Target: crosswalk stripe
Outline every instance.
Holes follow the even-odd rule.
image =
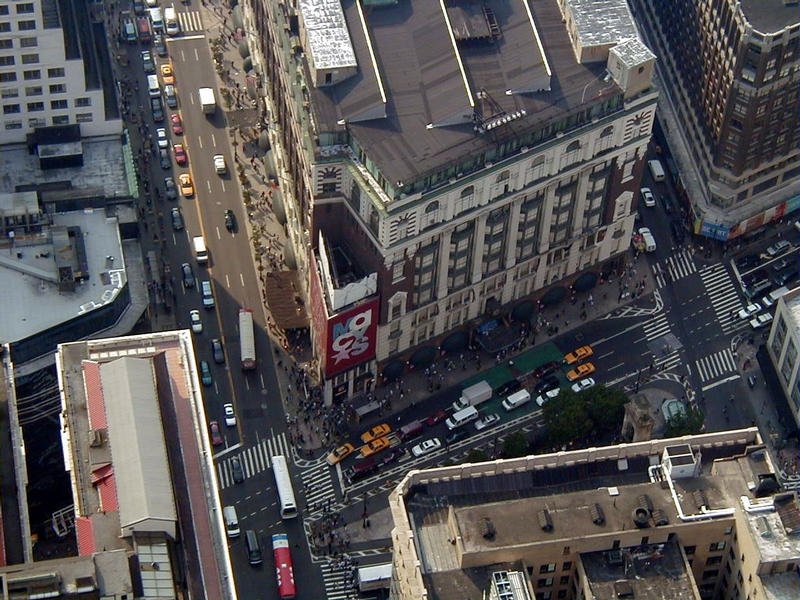
[[[178,20],[182,31],[202,31],[203,29],[201,16],[199,11],[178,12]]]
[[[710,299],[719,324],[724,333],[729,333],[742,327],[736,313],[742,305],[737,291],[729,274],[724,265],[717,264],[700,271],[700,275],[707,293]]]
[[[282,443],[286,443],[285,433],[281,433],[276,441],[271,438],[262,439],[257,445],[249,447],[243,450],[236,455],[239,459],[242,466],[244,477],[248,478],[271,468],[270,451],[271,443],[278,447]],[[225,459],[220,461],[217,465],[217,474],[220,489],[224,489],[233,484],[232,475],[230,468],[230,461],[234,456],[230,456]]]
[[[695,362],[696,367],[702,382],[704,383],[728,374],[737,370],[736,362],[730,349],[726,349],[701,358]]]

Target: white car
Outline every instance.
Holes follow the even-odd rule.
[[[766,252],[769,257],[774,257],[779,255],[786,251],[791,247],[791,243],[785,240],[780,240],[767,248]]]
[[[495,413],[487,415],[475,422],[474,426],[477,431],[482,431],[491,427],[498,424],[500,420],[500,416]]]
[[[217,174],[222,175],[227,173],[227,167],[225,159],[222,154],[217,154],[213,156],[213,162],[215,170]]]
[[[644,186],[641,190],[641,194],[643,202],[646,207],[654,207],[656,203],[655,198],[650,188]]]
[[[539,396],[535,400],[538,406],[541,407],[548,401],[556,397],[560,394],[561,388],[554,388]]]
[[[414,446],[411,451],[414,457],[419,457],[428,454],[442,447],[442,442],[437,438],[433,438],[424,441],[419,444]]]
[[[739,311],[738,315],[740,319],[748,319],[759,312],[760,312],[761,308],[759,304],[754,303],[747,306]]]
[[[771,313],[764,313],[750,320],[750,326],[756,329],[764,327],[772,321],[773,317]]]
[[[572,391],[578,393],[584,390],[588,389],[592,387],[596,384],[595,380],[590,377],[575,383],[571,386]]]
[[[201,319],[199,310],[194,309],[189,312],[191,328],[194,333],[198,334],[202,333],[203,329],[203,325]]]
[[[223,405],[224,414],[224,418],[226,426],[232,427],[236,427],[236,418],[233,406],[230,402]]]
[[[164,128],[158,128],[156,130],[157,146],[160,148],[167,148],[169,145],[169,140],[167,136],[166,129]]]

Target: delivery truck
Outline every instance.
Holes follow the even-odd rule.
[[[196,236],[192,238],[192,244],[197,262],[201,264],[208,262],[208,254],[204,239],[202,236]]]
[[[214,91],[211,87],[204,87],[199,89],[199,100],[204,114],[208,115],[216,112],[216,101]]]
[[[490,385],[484,380],[479,382],[468,387],[463,390],[459,399],[452,406],[453,411],[457,412],[471,406],[476,406],[490,399],[493,395],[493,391]]]

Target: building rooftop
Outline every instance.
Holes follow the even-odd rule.
[[[355,55],[344,17],[340,0],[299,0],[300,10],[310,46],[310,53],[316,67],[322,69],[334,69],[357,66]]]
[[[122,256],[122,246],[117,223],[109,219],[109,214],[104,210],[57,213],[52,215],[52,227],[78,228],[85,251],[79,257],[85,261],[86,278],[79,281],[73,291],[59,291],[59,265],[57,260],[70,245],[70,238],[43,236],[40,243],[22,245],[0,250],[0,304],[4,308],[0,313],[0,331],[3,341],[13,342],[27,338],[80,315],[84,315],[111,302],[127,282],[126,268]],[[35,318],[32,318],[31,307],[35,307]]]
[[[575,112],[621,90],[606,75],[605,61],[585,65],[578,64],[556,0],[545,0],[534,3],[488,1],[483,14],[476,14],[476,7],[467,0],[450,3],[444,12],[439,2],[412,0],[365,10],[363,23],[354,0],[343,0],[342,6],[359,68],[356,75],[334,86],[317,87],[310,90],[319,131],[339,131],[345,121],[349,131],[392,185],[413,180],[462,158],[479,155],[508,139],[517,138],[547,122]],[[510,122],[481,135],[475,129],[495,119],[511,115]],[[384,107],[381,90],[385,92],[386,103]]]
[[[739,4],[742,13],[748,22],[758,31],[765,34],[775,33],[785,28],[799,23],[797,3],[784,0],[740,0]]]
[[[637,37],[637,29],[629,11],[626,0],[566,0],[565,3],[576,26],[576,34],[580,40],[582,46],[601,46],[618,43],[622,40]]]

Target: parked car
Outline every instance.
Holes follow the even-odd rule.
[[[771,266],[773,273],[779,273],[788,267],[789,267],[796,263],[796,259],[788,257],[783,258],[775,261]]]
[[[216,421],[210,421],[209,426],[210,432],[212,445],[217,446],[223,444],[224,440],[220,432],[219,423]]]
[[[383,466],[397,462],[405,453],[405,449],[401,447],[394,447],[387,453],[381,458],[380,463]]]
[[[749,322],[751,327],[755,329],[761,328],[769,324],[773,319],[773,315],[770,313],[764,313],[754,318]]]
[[[557,361],[549,361],[533,370],[532,374],[535,378],[540,379],[552,373],[558,369],[560,365]]]
[[[500,396],[506,396],[519,390],[522,386],[521,382],[515,378],[504,383],[495,390],[495,395]]]
[[[596,383],[594,379],[590,377],[584,379],[575,383],[571,387],[572,391],[578,393],[590,388],[594,386]]]
[[[588,345],[584,345],[576,349],[569,353],[564,356],[564,364],[571,365],[580,362],[593,355],[593,351],[592,347]]]
[[[199,310],[194,309],[189,312],[190,318],[190,324],[191,328],[194,333],[199,334],[203,332],[203,326]]]
[[[231,209],[226,209],[224,215],[224,220],[226,229],[233,234],[236,231],[237,227],[236,219],[234,214]]]
[[[500,420],[499,414],[493,413],[485,416],[477,420],[474,424],[475,429],[479,432],[499,424]]]
[[[786,240],[779,240],[774,244],[770,246],[766,249],[766,253],[769,257],[773,257],[778,256],[789,250],[791,247],[791,243]]]
[[[440,439],[436,438],[431,438],[433,439],[426,440],[414,446],[411,451],[415,457],[420,457],[435,451],[442,447],[442,443]]]
[[[183,134],[183,130],[182,119],[178,113],[173,113],[170,117],[171,126],[172,128],[173,134],[179,135]]]
[[[388,438],[384,437],[380,437],[372,440],[360,448],[360,453],[362,457],[367,457],[382,451],[390,447],[391,444]]]
[[[164,88],[164,94],[167,106],[173,109],[177,108],[178,104],[175,88],[174,84],[167,84]]]
[[[171,210],[172,226],[175,231],[183,230],[184,226],[184,223],[180,209],[177,207],[173,207]]]
[[[164,38],[163,34],[156,34],[153,38],[153,45],[159,57],[164,57],[168,55],[167,47]]]
[[[213,162],[216,173],[220,175],[223,175],[227,173],[227,167],[225,159],[222,154],[217,154],[213,156]]]
[[[173,151],[175,156],[175,160],[178,165],[184,166],[188,163],[188,158],[183,144],[174,144]]]
[[[781,271],[772,277],[772,281],[775,285],[777,287],[783,286],[797,279],[800,275],[800,273],[797,266],[791,266]]]
[[[172,177],[167,177],[164,179],[165,195],[168,200],[175,200],[177,197],[177,187]],[[169,164],[169,159],[167,155],[167,161]]]
[[[231,470],[231,475],[234,483],[239,484],[243,482],[245,478],[243,469],[240,458],[235,456],[231,458],[230,462]]]
[[[224,352],[222,342],[216,338],[211,340],[211,347],[213,359],[217,364],[223,364],[225,361]]]
[[[167,149],[159,149],[159,159],[160,165],[162,169],[167,170],[171,169],[172,165],[170,158],[169,153]]]
[[[175,84],[175,78],[173,68],[170,63],[165,63],[160,66],[161,77],[164,84]]]
[[[470,432],[468,428],[464,427],[460,427],[448,432],[445,438],[445,442],[447,445],[451,445],[469,436]]]
[[[560,385],[558,379],[554,376],[548,376],[541,380],[534,388],[534,393],[540,394],[559,387]]]
[[[164,118],[163,106],[160,97],[151,97],[150,100],[152,116],[154,122],[163,122]]]
[[[748,305],[742,309],[738,313],[738,317],[741,319],[749,319],[760,311],[762,307],[758,304],[754,303]]]
[[[181,266],[181,270],[185,287],[190,288],[195,287],[195,280],[192,268],[189,263],[183,263]]]
[[[355,449],[353,445],[349,443],[346,443],[336,448],[329,453],[326,459],[327,465],[333,466],[354,452]]]
[[[750,254],[739,258],[735,260],[736,267],[740,271],[751,269],[757,267],[761,262],[759,257],[755,254]]]
[[[169,140],[167,136],[166,129],[164,128],[156,128],[156,134],[157,146],[160,148],[167,148],[169,145]]]
[[[141,57],[143,69],[145,73],[155,73],[155,63],[152,56],[151,52],[149,50],[141,51]]]
[[[223,404],[224,419],[226,426],[231,427],[236,427],[236,418],[234,409],[233,404],[229,403]]]
[[[561,388],[553,388],[538,396],[535,400],[536,404],[541,408],[545,403],[559,395],[561,391]]]
[[[747,274],[742,277],[743,284],[747,287],[751,287],[760,281],[768,279],[769,275],[766,269],[761,268]]]
[[[579,365],[575,368],[567,373],[566,377],[570,381],[574,381],[581,378],[585,377],[595,372],[595,366],[591,363],[585,363]]]
[[[194,195],[194,189],[192,179],[190,173],[183,173],[179,175],[179,185],[181,193],[184,197],[189,198]]]
[[[388,424],[384,423],[375,426],[361,435],[362,442],[366,444],[372,440],[386,436],[387,434],[391,432],[391,428]]]
[[[443,421],[447,418],[447,414],[444,410],[440,410],[424,419],[425,424],[429,427],[435,426],[437,424]]]
[[[206,361],[200,361],[200,367],[201,381],[204,386],[211,386],[213,383],[213,378],[210,367],[209,363]]]

